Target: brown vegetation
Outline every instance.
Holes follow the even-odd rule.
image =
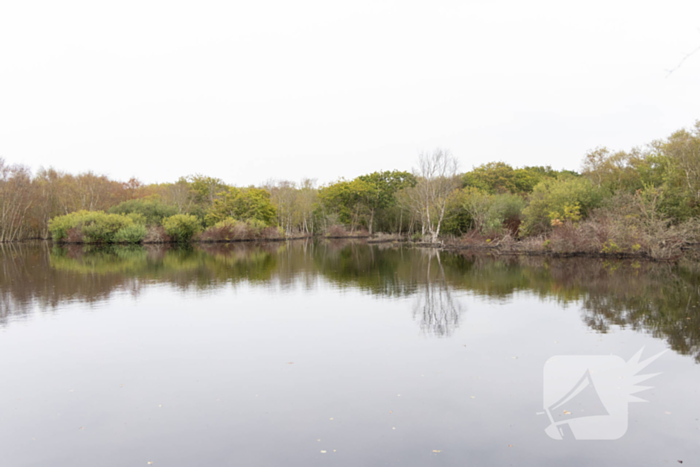
[[[230,220],[215,224],[207,229],[196,237],[196,241],[207,242],[227,242],[242,241],[265,240],[281,240],[285,239],[284,233],[275,227],[261,225],[253,222],[238,222]]]
[[[370,236],[368,231],[362,228],[357,229],[348,231],[344,226],[335,224],[327,228],[325,235],[326,238],[333,238],[337,239],[348,238],[365,238]]]
[[[161,225],[153,225],[148,227],[146,236],[143,241],[143,243],[169,243],[173,241],[171,237],[166,233],[165,228]]]

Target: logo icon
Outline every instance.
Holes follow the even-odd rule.
[[[626,433],[628,426],[628,403],[646,401],[632,395],[652,387],[636,385],[661,373],[639,375],[637,374],[665,352],[664,351],[640,362],[643,347],[627,363],[620,357],[612,355],[604,356],[585,356],[569,355],[552,357],[544,365],[544,408],[551,424],[544,431],[553,439],[573,438],[577,440],[617,440]]]

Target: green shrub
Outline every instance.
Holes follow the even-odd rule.
[[[145,225],[160,225],[165,218],[178,214],[178,210],[176,206],[168,205],[157,200],[135,199],[120,203],[119,205],[114,206],[108,210],[109,213],[118,214],[124,214],[134,216],[135,223],[141,223]],[[137,217],[140,221],[136,221]]]
[[[199,220],[194,215],[178,214],[164,219],[162,223],[163,226],[167,235],[177,242],[190,242],[194,236],[202,230]]]
[[[134,224],[144,225],[144,226],[148,225],[147,218],[143,214],[137,213],[130,213],[125,215],[132,220]]]
[[[530,204],[524,209],[523,214],[525,218],[523,230],[526,234],[539,234],[551,230],[553,219],[566,219],[567,211],[578,205],[578,213],[582,218],[586,218],[592,209],[600,206],[603,200],[602,191],[598,188],[594,187],[590,180],[583,178],[564,177],[556,180],[546,180],[536,185],[530,197]]]
[[[145,237],[147,233],[147,228],[143,225],[137,224],[133,224],[122,228],[115,233],[114,240],[117,243],[132,243],[130,244],[140,243]]]
[[[247,219],[246,222],[248,228],[254,231],[260,231],[264,229],[270,225],[266,222],[258,219],[253,218],[251,219]]]
[[[98,216],[94,216],[82,223],[81,230],[84,236],[86,243],[113,243],[115,234],[121,229],[128,226],[133,225],[133,220],[127,216],[116,214],[106,214],[100,211]]]
[[[90,213],[87,211],[78,211],[65,215],[56,217],[50,220],[48,224],[49,231],[53,240],[59,242],[66,241],[68,235],[68,231],[78,226],[80,222],[80,218],[85,215]]]
[[[213,227],[218,228],[234,228],[238,223],[239,222],[232,218],[227,218],[223,220],[216,223]]]
[[[52,236],[53,240],[58,242],[67,241],[70,234],[80,233],[76,236],[86,243],[113,243],[115,240],[115,234],[120,230],[129,226],[134,225],[134,220],[127,216],[119,214],[107,214],[101,211],[79,211],[62,216],[59,216],[49,221],[49,230]]]

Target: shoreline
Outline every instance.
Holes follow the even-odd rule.
[[[316,236],[222,240],[194,240],[187,242],[175,242],[105,243],[71,242],[56,242],[50,239],[26,239],[0,243],[4,245],[11,245],[37,243],[45,243],[57,246],[91,246],[95,247],[118,246],[142,246],[165,245],[169,246],[184,245],[216,245],[243,243],[278,243],[305,240],[357,240],[370,245],[386,244],[403,245],[414,248],[429,249],[435,249],[452,253],[466,253],[481,254],[491,256],[517,256],[563,258],[581,258],[627,260],[633,259],[654,262],[675,262],[681,259],[689,258],[700,252],[700,244],[682,247],[680,253],[667,258],[655,258],[644,251],[636,252],[605,252],[583,251],[554,251],[542,249],[522,249],[492,245],[463,245],[446,242],[416,242],[406,238],[401,238],[387,235],[386,238],[365,236],[338,236],[326,237]]]

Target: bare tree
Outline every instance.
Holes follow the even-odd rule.
[[[0,157],[0,242],[6,242],[21,239],[26,229],[25,219],[32,204],[32,195],[31,174],[28,168],[18,165],[7,165],[4,160]]]
[[[268,180],[263,186],[271,195],[272,202],[276,209],[278,218],[278,225],[284,229],[287,236],[297,233],[304,235],[309,235],[314,233],[313,212],[318,190],[315,187],[315,180],[305,178],[298,184],[290,181]]]
[[[180,177],[177,182],[166,185],[165,190],[161,196],[165,203],[175,205],[178,209],[178,214],[188,213],[193,203],[192,190],[188,181],[184,177]]]
[[[300,184],[300,191],[297,202],[301,217],[301,231],[307,234],[314,234],[314,218],[313,213],[315,204],[317,200],[317,195],[318,191],[315,186],[316,182],[315,179],[303,178]]]
[[[265,189],[271,193],[271,200],[276,209],[278,218],[278,225],[284,229],[287,236],[291,235],[293,230],[295,218],[295,208],[297,201],[298,190],[294,182],[284,180],[280,181],[269,180],[265,185]]]
[[[452,191],[459,187],[459,182],[457,175],[459,164],[449,151],[438,148],[430,152],[424,152],[419,155],[418,169],[414,169],[414,174],[418,180],[416,187],[410,190],[414,210],[418,213],[423,225],[422,232],[430,234],[432,243],[437,243],[442,223],[444,219],[447,200]]]

